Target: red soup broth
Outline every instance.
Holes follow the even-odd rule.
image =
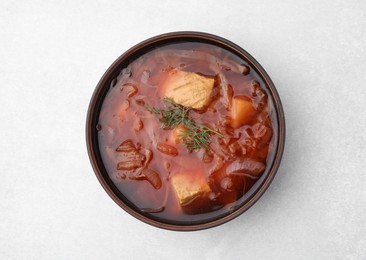
[[[235,210],[251,196],[263,180],[272,164],[277,144],[278,122],[270,92],[253,67],[243,59],[220,47],[204,43],[183,42],[170,44],[148,51],[125,67],[113,81],[101,107],[98,126],[98,139],[100,151],[105,168],[111,180],[126,199],[136,207],[142,214],[171,223],[197,223],[216,219]],[[193,78],[203,79],[213,85],[203,108],[196,109],[190,108],[188,115],[197,125],[209,127],[222,135],[211,133],[209,137],[209,148],[191,151],[184,145],[184,140],[178,135],[187,129],[181,126],[173,128],[163,128],[160,115],[148,112],[147,107],[167,109],[172,105],[164,101],[167,85],[174,84],[175,77],[170,76],[177,72]],[[182,98],[189,100],[195,98],[194,93],[190,94],[189,89],[194,86],[187,84],[188,92]]]

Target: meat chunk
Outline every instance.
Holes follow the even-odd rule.
[[[184,206],[188,204],[195,199],[211,192],[210,187],[204,178],[200,176],[195,176],[188,173],[181,173],[172,176],[172,184],[178,199],[180,206]]]
[[[211,94],[214,87],[215,80],[212,78],[200,75],[196,73],[188,72],[181,71],[181,70],[174,69],[170,71],[169,70],[169,74],[162,87],[163,91],[162,96],[171,98],[175,102],[183,106],[192,108],[200,110],[204,108],[208,105],[211,100]]]

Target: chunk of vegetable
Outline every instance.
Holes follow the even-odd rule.
[[[175,102],[183,106],[192,108],[197,109],[202,109],[206,107],[211,100],[211,95],[215,82],[214,78],[203,76],[196,73],[188,72],[181,71],[181,70],[174,69],[170,71],[169,70],[169,74],[162,87],[162,98],[166,97],[170,98]]]
[[[263,124],[257,123],[252,128],[253,133],[257,143],[257,147],[260,148],[267,147],[272,137],[273,132],[271,128]]]
[[[116,150],[118,153],[118,160],[117,169],[120,170],[130,171],[135,169],[140,168],[143,166],[146,159],[145,155],[139,153],[139,144],[135,144],[129,139],[126,140],[120,144]]]
[[[187,128],[181,125],[176,126],[171,132],[170,137],[169,135],[168,141],[173,144],[178,144],[180,141],[180,135],[184,134],[184,133],[187,129]]]
[[[226,174],[230,176],[233,175],[245,175],[256,178],[261,176],[260,175],[264,172],[265,168],[265,164],[261,162],[254,160],[250,158],[246,158],[239,160],[235,161],[228,165],[228,166],[226,170]]]
[[[128,83],[126,83],[122,85],[122,87],[121,91],[125,92],[128,98],[129,98],[137,94],[138,90],[137,86],[134,84]]]
[[[221,74],[220,74],[216,77],[217,79],[217,85],[219,86],[221,97],[221,101],[226,108],[227,110],[231,109],[232,105],[233,89],[231,85],[229,84],[228,83],[226,78]]]
[[[116,150],[118,152],[124,152],[126,153],[131,152],[135,150],[136,150],[135,145],[132,141],[133,140],[128,139],[126,140],[120,144]]]
[[[125,161],[120,161],[117,166],[117,170],[132,170],[143,166],[143,159],[140,157],[139,157],[136,159],[135,159],[132,157],[127,157]]]
[[[159,142],[157,145],[157,150],[167,155],[173,156],[173,157],[178,155],[178,152],[176,148],[167,144]]]
[[[162,186],[162,182],[159,174],[156,172],[150,169],[146,168],[144,168],[137,174],[136,175],[132,174],[129,177],[130,179],[135,180],[146,180],[156,189],[160,189]]]
[[[209,181],[210,185],[216,196],[216,201],[222,205],[226,205],[235,201],[242,196],[245,188],[246,183],[245,176],[235,175],[229,175],[225,173],[225,170],[221,169],[212,173],[209,177]]]
[[[237,128],[249,122],[253,116],[256,112],[252,102],[249,97],[243,96],[237,96],[233,98],[233,104],[231,112],[232,114],[232,119],[230,120],[230,124],[233,128]]]

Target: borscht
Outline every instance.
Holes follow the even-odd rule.
[[[142,214],[166,223],[188,224],[205,222],[217,219],[234,211],[253,195],[258,185],[269,171],[275,156],[278,140],[278,119],[271,93],[253,66],[247,61],[227,49],[209,43],[181,41],[165,44],[146,51],[129,62],[112,81],[101,106],[97,126],[99,151],[106,171],[110,179],[127,201],[131,204]]]

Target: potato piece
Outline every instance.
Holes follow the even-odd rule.
[[[183,106],[192,108],[200,110],[204,108],[208,105],[211,100],[211,95],[215,82],[214,78],[205,77],[196,73],[182,71],[174,69],[169,72],[169,74],[162,87],[163,90],[162,97],[168,97],[172,99],[177,103]]]
[[[210,193],[211,191],[210,187],[206,181],[202,176],[196,176],[191,173],[180,173],[172,176],[172,184],[178,199],[180,205],[183,207],[185,206],[195,199],[201,197]]]
[[[233,98],[233,106],[231,111],[232,115],[232,121],[231,119],[230,124],[233,128],[237,128],[249,122],[254,114],[256,113],[256,111],[251,100],[248,97],[244,96],[237,96]]]

